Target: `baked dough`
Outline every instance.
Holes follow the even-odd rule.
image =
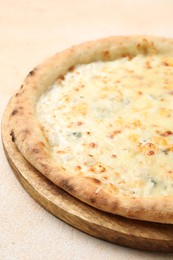
[[[9,134],[24,157],[36,168],[49,179],[57,185],[79,199],[101,210],[131,218],[164,223],[173,223],[173,108],[173,40],[156,37],[130,36],[132,37],[111,37],[90,42],[75,46],[47,60],[30,72],[20,89],[13,97],[10,104],[12,109],[9,124],[11,129]]]

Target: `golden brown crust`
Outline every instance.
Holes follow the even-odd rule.
[[[155,37],[132,36],[134,37],[112,37],[82,44],[71,48],[61,53],[57,54],[40,65],[29,73],[22,86],[13,97],[10,104],[11,108],[11,114],[9,122],[11,138],[25,158],[36,168],[50,180],[77,198],[97,208],[114,214],[118,214],[126,217],[143,220],[167,223],[173,223],[173,200],[171,196],[150,198],[140,198],[115,196],[103,190],[97,191],[100,183],[96,179],[76,176],[71,176],[61,165],[57,165],[51,158],[49,144],[39,124],[35,115],[36,105],[38,100],[42,93],[46,91],[58,78],[62,78],[67,71],[72,70],[74,65],[82,63],[89,63],[98,60],[112,60],[117,58],[126,56],[130,59],[137,54],[146,54],[166,53],[173,52],[173,40]]]

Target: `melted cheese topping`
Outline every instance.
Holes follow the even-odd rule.
[[[146,56],[138,55],[132,59],[124,58],[108,62],[94,62],[90,64],[78,65],[73,70],[68,72],[63,78],[59,78],[52,88],[42,95],[37,105],[37,117],[44,130],[50,145],[53,159],[67,170],[67,172],[73,175],[80,175],[93,177],[101,181],[101,185],[97,192],[101,189],[105,189],[114,194],[120,193],[122,195],[140,197],[164,195],[173,194],[173,84],[173,63],[168,59],[157,56]]]

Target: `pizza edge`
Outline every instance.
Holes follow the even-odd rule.
[[[130,218],[149,221],[165,223],[173,223],[173,201],[171,196],[148,198],[140,198],[120,196],[116,196],[101,189],[97,192],[100,186],[100,181],[94,178],[70,175],[61,165],[57,165],[51,158],[49,145],[39,124],[35,115],[35,111],[38,100],[42,93],[46,91],[57,79],[61,77],[77,64],[84,63],[88,63],[99,60],[107,61],[122,57],[132,57],[138,54],[142,54],[146,55],[149,53],[153,55],[161,52],[166,53],[173,52],[173,40],[159,37],[147,36],[126,36],[118,37],[117,36],[97,40],[78,45],[55,55],[44,62],[29,73],[21,87],[13,96],[10,103],[11,114],[9,120],[9,126],[11,138],[23,156],[37,169],[46,177],[58,186],[65,190],[72,195],[92,206],[96,208],[107,212],[124,216]]]

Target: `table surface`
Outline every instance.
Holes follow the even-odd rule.
[[[28,72],[34,67],[46,58],[68,47],[81,42],[111,35],[117,35],[146,34],[173,37],[172,25],[173,23],[173,1],[169,0],[133,0],[129,1],[105,0],[32,0],[28,1],[24,0],[1,0],[0,9],[0,77],[1,81],[0,88],[1,93],[0,112],[1,117],[10,97],[21,84]],[[8,164],[2,148],[2,143],[0,149],[0,196],[1,200],[0,205],[0,259],[5,260],[28,260],[32,259],[57,260],[100,259],[111,260],[116,259],[127,260],[136,259],[140,260],[161,259],[173,259],[173,254],[166,254],[146,252],[131,249],[112,244],[92,237],[79,231],[51,215],[33,200],[23,189],[14,175]]]

